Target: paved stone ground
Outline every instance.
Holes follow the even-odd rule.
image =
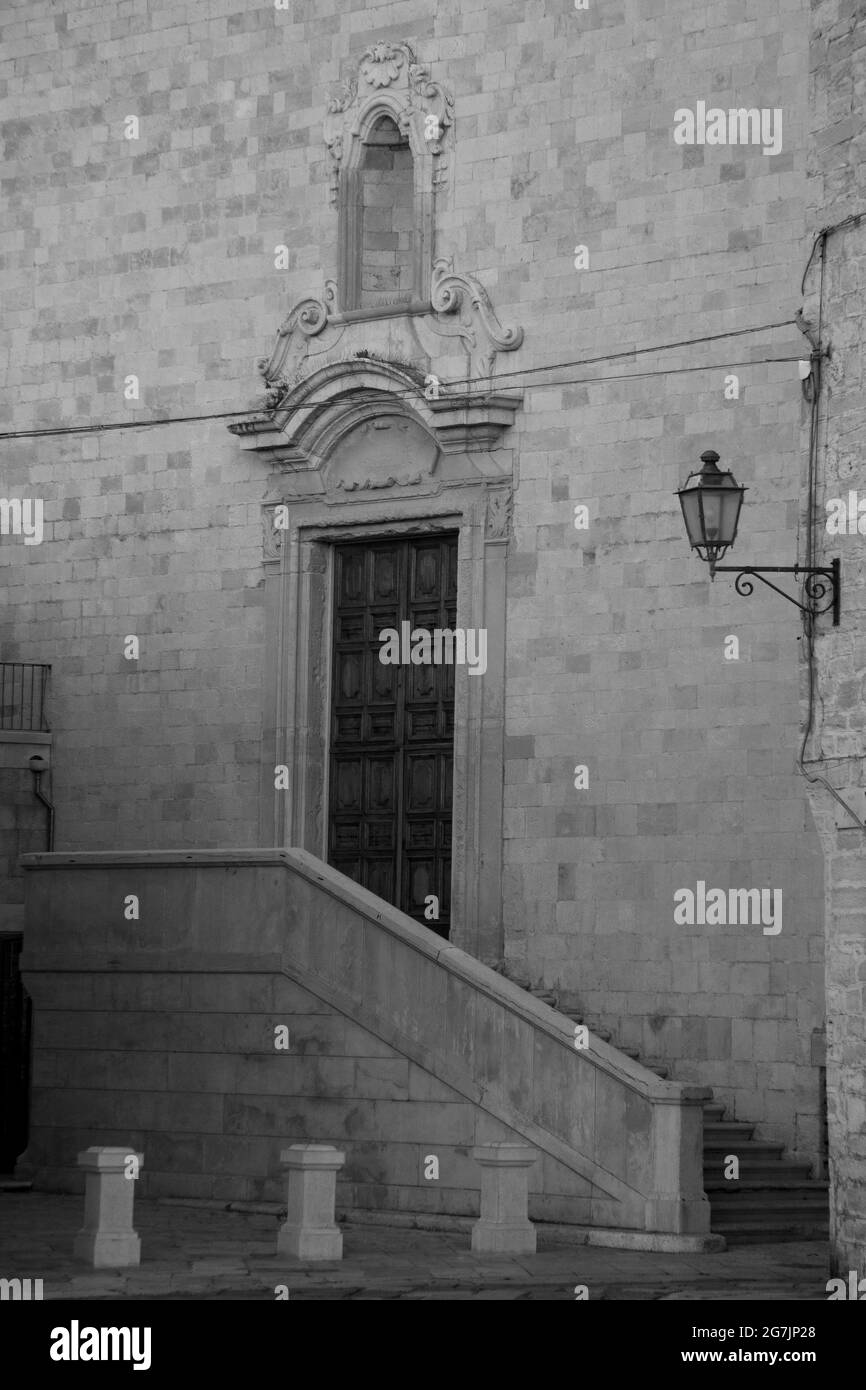
[[[136,1202],[135,1225],[142,1239],[142,1264],[134,1270],[92,1271],[72,1257],[72,1244],[83,1218],[83,1197],[25,1192],[0,1194],[0,1277],[43,1278],[45,1299],[274,1299],[277,1285],[287,1285],[291,1300],[573,1300],[575,1284],[587,1285],[589,1300],[826,1300],[827,1246],[816,1242],[736,1247],[719,1254],[679,1255],[619,1251],[568,1244],[541,1236],[539,1253],[531,1257],[477,1257],[470,1253],[468,1235],[357,1225],[344,1225],[344,1261],[312,1267],[296,1265],[276,1254],[277,1218],[143,1200]]]

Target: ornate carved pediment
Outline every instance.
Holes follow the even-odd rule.
[[[434,158],[433,187],[442,182],[445,170],[444,152],[446,135],[453,122],[453,97],[445,88],[431,79],[429,69],[417,62],[414,49],[409,42],[391,43],[380,41],[370,46],[357,61],[354,70],[334,87],[328,100],[324,136],[331,160],[331,200],[336,203],[339,192],[341,170],[353,140],[362,138],[371,123],[370,119],[387,110],[410,142],[414,154],[426,153]]]
[[[327,281],[322,298],[308,297],[294,304],[279,330],[271,354],[257,363],[267,391],[254,404],[258,417],[228,426],[244,445],[287,467],[318,468],[341,435],[363,418],[389,412],[389,394],[423,423],[444,453],[495,449],[522,399],[521,393],[495,389],[494,369],[498,352],[516,350],[523,342],[523,329],[501,325],[485,288],[473,276],[455,271],[452,261],[441,258],[435,262],[430,313],[382,315],[371,321],[336,312],[336,286]]]
[[[294,386],[280,385],[275,393],[279,398],[254,419],[229,425],[229,430],[241,440],[244,448],[260,452],[263,457],[293,471],[321,471],[345,437],[363,423],[399,414],[421,426],[437,449],[446,455],[495,449],[504,430],[511,424],[522,399],[519,393],[467,390],[463,383],[432,398],[423,371],[409,362],[374,357],[366,351],[353,357],[344,354],[332,361],[323,355],[324,365],[307,376],[297,374]],[[405,480],[416,468],[387,468],[386,475]]]
[[[431,311],[427,314],[392,314],[365,321],[338,313],[336,282],[327,280],[322,298],[307,297],[294,305],[279,329],[271,355],[256,363],[268,390],[255,406],[266,412],[280,410],[292,390],[312,372],[332,361],[338,348],[344,362],[369,356],[414,367],[423,374],[429,400],[473,390],[475,382],[490,385],[498,352],[518,350],[524,338],[522,327],[502,327],[487,291],[475,277],[455,270],[451,259],[440,257],[435,261],[431,290]],[[381,350],[370,350],[374,341]]]

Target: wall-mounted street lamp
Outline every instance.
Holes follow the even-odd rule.
[[[755,587],[750,581],[753,576],[812,616],[832,610],[834,627],[839,625],[841,589],[840,560],[835,558],[829,567],[766,567],[717,565],[717,561],[733,545],[744,494],[747,489],[737,484],[732,474],[718,469],[719,455],[712,449],[701,454],[702,470],[691,473],[682,489],[677,491],[691,547],[709,564],[711,581],[717,571],[736,573],[735,589],[741,596],[751,596]],[[804,605],[763,576],[769,573],[804,575],[804,594],[809,602]]]

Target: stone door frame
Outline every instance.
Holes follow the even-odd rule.
[[[329,724],[331,707],[333,592],[333,546],[338,542],[458,531],[457,627],[487,628],[488,665],[484,676],[470,676],[465,666],[455,668],[455,710],[451,944],[491,964],[502,958],[502,869],[503,835],[506,544],[511,495],[510,481],[501,475],[494,481],[442,482],[433,490],[421,488],[409,495],[335,501],[321,497],[287,497],[288,527],[275,532],[272,514],[279,501],[265,503],[265,564],[266,657],[260,843],[281,848],[298,847],[327,860]],[[289,790],[276,790],[274,768],[282,764],[289,769]]]

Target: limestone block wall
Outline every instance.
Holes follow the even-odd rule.
[[[816,704],[814,732],[807,753],[809,771],[816,779],[810,794],[824,852],[827,1016],[827,1065],[831,1200],[831,1255],[834,1273],[866,1272],[866,898],[866,725],[863,700],[866,675],[866,542],[858,527],[858,496],[866,497],[864,458],[864,303],[866,299],[866,230],[863,223],[846,221],[864,210],[866,141],[862,119],[866,26],[861,6],[841,0],[824,0],[813,9],[811,56],[814,98],[810,164],[810,223],[815,234],[830,227],[823,249],[819,245],[806,287],[805,317],[822,327],[822,343],[832,354],[824,361],[819,407],[818,471],[815,497],[816,563],[827,564],[834,555],[841,559],[843,594],[842,626],[824,632],[815,643]],[[827,521],[841,501],[854,518],[839,534],[828,534]]]
[[[270,481],[215,418],[152,426],[148,421],[244,409],[259,386],[254,369],[290,306],[338,274],[337,225],[323,125],[329,92],[369,44],[407,39],[456,101],[436,210],[435,251],[482,280],[503,323],[523,324],[524,347],[497,360],[498,386],[523,386],[526,404],[506,442],[515,449],[517,481],[508,562],[503,953],[537,979],[576,995],[589,1014],[687,1079],[710,1083],[735,1112],[808,1157],[817,1149],[818,1089],[808,1043],[821,1018],[821,857],[805,794],[793,767],[798,735],[796,614],[771,594],[743,600],[689,555],[672,491],[711,444],[750,490],[734,560],[794,562],[804,410],[795,363],[803,342],[792,322],[808,243],[805,211],[809,9],[807,0],[762,0],[760,7],[606,3],[581,11],[540,0],[409,0],[348,8],[339,0],[300,0],[286,12],[260,0],[177,0],[122,15],[113,0],[78,8],[36,0],[0,14],[4,207],[15,231],[0,276],[4,308],[0,428],[61,430],[97,422],[125,428],[3,442],[4,489],[45,497],[46,539],[37,547],[4,537],[0,562],[11,599],[0,613],[2,656],[53,663],[58,848],[254,846],[264,794],[259,767],[264,653],[260,505]],[[676,927],[672,894],[701,880],[716,888],[781,888],[785,928],[773,939],[751,927]],[[676,145],[674,112],[701,102],[782,110],[782,147]],[[740,638],[739,661],[723,659],[728,634]],[[138,661],[124,659],[127,635],[140,637]],[[588,506],[588,530],[574,528],[575,505]],[[588,765],[588,788],[574,788],[575,765]],[[275,248],[286,245],[289,268],[277,270]],[[729,374],[739,376],[739,396],[724,396]]]
[[[645,1057],[664,1058],[677,1077],[706,1080],[737,1115],[809,1158],[818,1148],[818,1074],[810,1058],[810,1033],[822,1023],[821,860],[803,783],[794,769],[799,737],[797,612],[767,591],[745,601],[724,575],[710,585],[704,565],[688,551],[674,491],[711,442],[748,492],[732,563],[792,564],[796,555],[804,403],[793,363],[766,359],[801,356],[803,340],[791,323],[806,255],[807,8],[794,4],[738,11],[668,4],[650,8],[593,6],[588,18],[528,14],[519,57],[486,80],[477,150],[502,200],[477,184],[459,195],[470,220],[452,224],[455,238],[487,228],[497,301],[527,327],[526,361],[540,325],[544,347],[533,360],[573,362],[530,391],[521,421],[514,543],[509,555],[505,890],[506,954],[533,979],[555,987]],[[775,157],[747,147],[676,146],[671,137],[673,112],[703,100],[720,107],[751,105],[783,111],[783,147]],[[776,938],[751,925],[680,926],[673,919],[674,892],[700,882],[719,889],[773,887],[784,894],[784,926]],[[692,342],[708,334],[781,323],[729,340]],[[575,530],[577,504],[589,508],[588,530]],[[739,639],[739,660],[724,659],[728,636]],[[591,366],[585,360],[616,350],[626,355]],[[738,377],[738,397],[725,399],[728,374]],[[576,767],[588,769],[587,788],[575,788]],[[533,91],[528,77],[538,63],[544,79]],[[510,240],[520,243],[519,262],[508,264]],[[580,246],[588,251],[588,268],[574,269]],[[548,119],[550,138],[533,141]]]
[[[477,1213],[480,1176],[468,1152],[475,1143],[523,1137],[542,1154],[529,1180],[538,1219],[698,1235],[708,1231],[709,1209],[702,1188],[702,1101],[708,1090],[666,1083],[597,1040],[578,1051],[570,1022],[303,851],[233,853],[27,856],[28,894],[23,977],[34,1002],[34,1093],[27,1166],[40,1186],[76,1187],[75,1154],[89,1143],[128,1143],[144,1150],[143,1192],[231,1198],[282,1197],[278,1152],[292,1141],[332,1142],[348,1152],[338,1195],[344,1207],[463,1215]],[[126,918],[130,894],[137,899],[138,918]]]

